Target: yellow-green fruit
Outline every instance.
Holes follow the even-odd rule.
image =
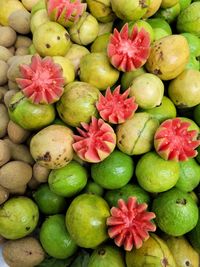
[[[151,52],[146,64],[146,67],[148,71],[156,75],[163,80],[170,80],[175,78],[184,70],[187,63],[188,63],[190,52],[188,43],[185,37],[179,35],[173,34],[175,35],[170,35],[162,38],[154,42],[152,46]]]
[[[147,11],[143,17],[144,18],[148,18],[155,14],[158,10],[160,7],[162,0],[150,0],[150,3],[147,9]]]
[[[0,3],[0,24],[4,25],[2,26],[7,26],[9,25],[8,20],[9,16],[14,12],[21,9],[24,10],[26,10],[20,1],[16,0],[1,0]]]
[[[100,22],[98,23],[99,27],[99,29],[98,36],[99,36],[105,33],[111,33],[113,29],[113,20],[112,22],[104,23],[100,23]]]
[[[87,55],[86,55],[81,59],[80,66],[80,80],[84,82],[90,83],[92,85],[96,87],[100,90],[105,90],[109,87],[113,86],[117,81],[119,77],[119,71],[114,68],[110,63],[105,53],[91,53]]]
[[[162,0],[161,4],[161,8],[165,8],[163,9],[171,7],[175,5],[180,1],[178,0]]]
[[[49,19],[46,9],[42,9],[40,10],[39,10],[31,16],[31,21],[30,25],[31,31],[33,34],[35,30],[41,25],[48,21],[49,21]]]
[[[65,57],[59,56],[54,56],[53,59],[53,61],[61,66],[63,72],[63,76],[65,81],[65,85],[69,83],[74,81],[75,77],[75,72],[73,64],[70,61],[70,60]]]
[[[111,4],[110,0],[86,0],[89,9],[92,15],[99,21],[104,23],[113,21],[115,17],[115,15],[112,10],[111,5]]]
[[[110,37],[110,33],[107,33],[103,34],[97,37],[93,43],[92,42],[91,48],[91,52],[103,52],[107,53],[107,48]]]
[[[189,69],[184,71],[177,77],[172,81],[170,82],[168,90],[169,95],[170,99],[174,102],[174,104],[180,108],[188,108],[193,107],[199,104],[200,102],[200,72],[196,70]]]
[[[144,242],[143,246],[139,249],[134,249],[130,252],[126,252],[126,261],[127,267],[177,267],[174,259],[167,245],[164,240],[163,240],[156,235],[155,234],[151,234],[150,238],[146,241]]]
[[[168,235],[164,235],[163,238],[166,242],[176,262],[177,266],[178,267],[199,267],[199,256],[198,254],[189,243],[184,236],[178,237],[173,237]]]
[[[159,124],[158,120],[151,117],[151,115],[145,112],[140,112],[135,114],[132,118],[128,119],[126,122],[119,125],[116,130],[117,140],[117,145],[120,150],[125,153],[129,155],[137,155],[145,153],[151,150],[151,149],[153,145],[153,139],[155,132],[159,125]]]
[[[54,22],[49,21],[41,25],[34,31],[33,38],[33,44],[38,53],[42,56],[65,56],[71,45],[70,37],[67,31],[64,27],[59,24],[55,22]]]

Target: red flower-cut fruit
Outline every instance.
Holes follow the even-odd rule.
[[[50,57],[46,57],[42,60],[39,55],[32,56],[32,61],[30,65],[25,65],[27,64],[20,65],[20,71],[22,78],[17,78],[16,80],[17,84],[21,87],[22,91],[26,97],[36,104],[50,104],[58,101],[62,94],[64,90],[63,85],[64,87],[64,79],[62,75],[62,69],[59,65],[54,63]]]
[[[92,120],[90,124],[85,123],[81,123],[83,130],[79,128],[77,128],[78,131],[80,135],[74,135],[74,138],[75,142],[73,145],[73,147],[77,155],[83,160],[87,162],[95,163],[99,162],[103,160],[110,155],[114,149],[116,145],[116,136],[114,131],[110,125],[106,123],[101,119],[98,119],[92,116]]]
[[[173,119],[169,119],[165,121],[160,125],[155,134],[154,139],[154,144],[156,152],[164,159],[167,160],[181,161],[185,161],[189,158],[192,158],[196,156],[198,152],[195,150],[200,144],[200,140],[197,140],[198,134],[197,130],[188,130],[191,124],[190,122],[182,121],[181,118],[175,118]]]
[[[127,89],[123,94],[120,94],[120,86],[117,86],[113,92],[113,94],[110,89],[109,87],[106,91],[106,93],[104,97],[101,93],[99,99],[99,100],[96,105],[97,108],[101,117],[106,121],[113,124],[119,124],[124,122],[133,115],[136,110],[138,106],[135,102],[135,97],[132,97],[128,98],[129,92],[131,90]]]
[[[107,218],[108,234],[110,238],[114,239],[115,244],[119,247],[123,245],[126,251],[131,251],[133,247],[138,248],[142,246],[143,242],[149,238],[149,231],[154,232],[156,229],[156,225],[150,221],[156,217],[154,213],[146,211],[147,207],[146,203],[139,204],[136,197],[129,197],[127,203],[122,199],[118,200],[118,207],[111,207],[111,217]]]
[[[48,0],[47,5],[47,11],[49,16],[51,20],[57,22],[65,27],[69,27],[71,26],[78,21],[82,14],[86,11],[87,5],[86,3],[81,3],[81,0]]]
[[[124,72],[128,72],[139,68],[145,64],[149,56],[150,52],[150,36],[148,32],[143,28],[139,31],[137,26],[133,27],[131,34],[129,34],[128,24],[127,22],[119,33],[117,29],[114,29],[114,33],[111,36],[108,44],[107,53],[108,56],[112,65],[119,70]]]

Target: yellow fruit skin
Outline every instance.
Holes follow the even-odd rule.
[[[148,18],[155,14],[158,10],[160,7],[162,0],[150,0],[150,3],[148,7],[147,11],[143,17],[144,18]]]
[[[154,43],[151,49],[150,55],[147,61],[146,66],[147,70],[152,73],[157,75],[157,76],[163,80],[170,80],[175,78],[184,70],[186,65],[188,62],[190,53],[188,43],[185,37],[184,36],[173,34],[175,35],[170,35],[162,38],[154,42]]]
[[[193,267],[199,267],[199,256],[198,254],[192,247],[189,243],[184,236],[178,237],[174,237],[166,235],[164,235],[163,238],[166,242],[176,262],[177,266],[178,267],[188,267],[186,266]]]
[[[4,26],[8,26],[8,19],[11,14],[16,11],[22,9],[22,10],[26,10],[20,1],[16,0],[1,0],[0,3],[0,24],[2,24]]]
[[[151,234],[150,238],[146,241],[144,242],[143,246],[139,249],[134,249],[130,252],[126,252],[126,261],[127,267],[157,267],[161,267],[165,266],[170,267],[177,267],[174,259],[167,245],[164,240],[163,240],[156,235],[155,234]]]

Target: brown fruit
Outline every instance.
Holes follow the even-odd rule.
[[[4,203],[8,198],[9,196],[9,191],[0,185],[0,204]]]
[[[6,84],[8,80],[7,78],[7,74],[8,68],[9,67],[7,63],[5,61],[1,60],[0,61],[0,86]]]
[[[7,109],[5,106],[6,105],[0,104],[0,119],[1,117],[0,122],[0,138],[4,137],[6,135],[7,131],[7,126],[9,122],[9,117]]]
[[[0,185],[1,185],[7,189],[14,189],[19,187],[19,188],[27,184],[30,179],[31,179],[32,175],[32,170],[31,166],[24,162],[20,161],[11,161],[2,166],[0,170]]]
[[[6,163],[10,160],[11,156],[11,152],[9,147],[7,143],[3,140],[0,140],[0,166],[4,165]]]
[[[37,163],[35,163],[33,167],[33,176],[36,180],[37,181],[40,183],[44,183],[48,181],[48,177],[50,172],[50,170],[42,166]]]
[[[13,143],[19,144],[24,142],[25,141],[26,141],[30,134],[31,133],[27,130],[23,129],[23,128],[12,121],[10,120],[8,124],[8,128],[7,129],[8,135],[10,139]]]
[[[7,264],[11,267],[31,267],[35,266],[39,264],[43,261],[45,257],[45,253],[37,239],[32,237],[26,237],[17,240],[7,241],[4,246],[3,249],[3,256]]]
[[[0,41],[0,45],[6,47],[10,47],[15,43],[16,39],[16,33],[11,27],[7,26],[1,26],[0,29],[0,34],[1,38]]]
[[[9,26],[13,28],[17,33],[24,34],[28,34],[30,31],[30,22],[31,14],[26,10],[17,10],[10,15],[8,19]]]

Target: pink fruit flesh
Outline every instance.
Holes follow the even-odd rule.
[[[83,130],[79,128],[77,128],[78,131],[80,135],[74,135],[74,138],[75,142],[73,145],[73,147],[78,156],[85,161],[94,163],[102,161],[104,159],[111,154],[116,145],[116,136],[111,126],[103,121],[102,119],[98,119],[92,116],[92,120],[90,124],[85,123],[81,123]]]
[[[50,18],[59,23],[62,22],[60,23],[64,26],[70,26],[66,24],[68,23],[76,23],[79,19],[83,13],[86,9],[87,5],[86,3],[81,3],[81,1],[79,0],[72,1],[70,0],[48,0],[47,4],[47,8],[48,14],[50,17]]]
[[[16,79],[17,84],[21,87],[22,91],[26,97],[30,99],[33,103],[38,104],[50,104],[56,102],[60,98],[63,93],[64,89],[64,79],[62,75],[62,70],[59,65],[54,63],[50,57],[46,57],[42,60],[39,55],[32,56],[32,61],[30,65],[26,65],[24,64],[20,66],[20,70],[22,77]]]
[[[137,26],[135,26],[130,35],[128,30],[128,26],[127,22],[119,33],[117,29],[114,29],[114,33],[111,35],[110,40],[108,44],[107,54],[109,58],[112,65],[119,70],[124,72],[128,72],[133,70],[139,68],[145,64],[149,56],[150,50],[150,35],[143,27],[139,32]]]
[[[195,130],[188,130],[191,124],[188,122],[181,121],[181,118],[173,118],[175,119],[170,119],[163,122],[157,130],[154,137],[154,144],[156,152],[163,158],[166,160],[185,161],[189,158],[193,158],[197,155],[197,151],[195,150],[200,144],[200,140],[197,140],[198,132]]]
[[[156,231],[156,226],[151,221],[156,215],[152,212],[146,212],[147,207],[147,203],[138,204],[136,197],[129,197],[127,204],[123,199],[118,200],[118,207],[111,207],[111,214],[112,216],[107,219],[108,233],[110,238],[114,239],[115,244],[119,247],[123,245],[126,251],[131,251],[133,247],[138,248],[142,246],[143,242],[149,238],[149,234],[148,231]]]
[[[104,97],[101,93],[100,95],[98,103],[96,105],[100,115],[104,120],[110,122],[108,123],[119,124],[125,122],[126,120],[132,116],[138,107],[138,106],[135,102],[135,98],[133,97],[128,98],[129,93],[129,89],[128,89],[122,94],[120,94],[120,86],[117,86],[113,92],[113,94],[110,89],[109,87],[106,91],[106,93]]]

